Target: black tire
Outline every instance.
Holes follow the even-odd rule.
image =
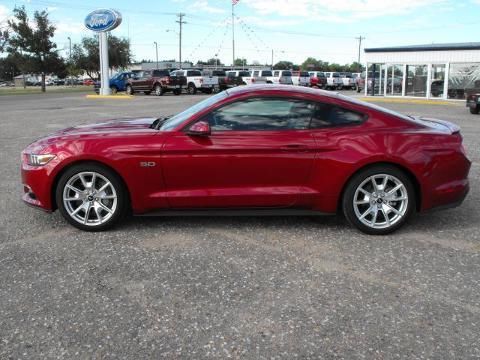
[[[473,114],[479,114],[479,106],[475,106],[477,107],[469,107],[470,113]]]
[[[408,176],[401,170],[394,166],[385,164],[386,165],[375,165],[360,171],[351,178],[345,188],[342,200],[342,210],[348,222],[364,233],[372,235],[383,235],[391,233],[400,228],[408,219],[416,209],[416,202],[415,191],[412,183]],[[377,180],[382,180],[381,175],[387,175],[391,178],[385,187],[389,189],[385,194],[383,190],[379,190],[384,197],[376,193],[370,178],[373,176],[378,176]],[[403,186],[391,195],[397,197],[399,192],[403,193],[399,199],[406,197],[406,202],[398,201],[390,201],[391,197],[387,199],[388,195],[388,191],[392,191],[396,181],[400,182]],[[372,194],[380,196],[378,198],[368,197],[361,191],[356,191],[361,187],[369,184],[371,184],[373,190]],[[359,201],[367,203],[361,205],[357,205],[357,212],[354,203],[360,199],[355,197],[359,195],[365,196]],[[388,210],[395,208],[397,213],[392,211],[385,213],[384,208]],[[377,227],[374,227],[377,220],[379,221]],[[381,219],[383,219],[384,227],[379,227],[382,226]],[[368,222],[374,225],[367,225]],[[389,217],[393,212],[393,217]],[[364,209],[359,211],[360,207]],[[396,215],[400,213],[403,215]],[[364,216],[363,220],[360,218]]]
[[[113,95],[117,94],[118,90],[116,86],[111,86],[110,88],[112,96]]]
[[[132,86],[131,85],[127,85],[126,87],[126,91],[127,95],[134,95],[134,91]]]
[[[155,95],[158,96],[162,96],[165,92],[163,88],[160,84],[156,84],[154,90]]]
[[[195,85],[193,83],[189,83],[187,89],[187,93],[191,95],[195,95],[197,93],[197,89]]]
[[[129,208],[129,200],[128,193],[123,183],[118,175],[108,168],[96,163],[82,163],[84,164],[75,165],[64,172],[58,182],[55,192],[56,203],[61,214],[71,225],[85,231],[104,231],[112,227],[125,217]],[[100,188],[106,184],[105,179],[112,185],[102,191],[103,196],[110,196],[110,199],[101,199],[101,195],[97,193],[86,194],[84,190],[81,194],[66,187],[67,183],[74,181],[78,181],[77,189],[82,191],[83,183],[80,179],[75,180],[82,173],[85,180],[90,179],[92,182],[93,176],[89,178],[89,173],[96,173],[93,189]],[[72,194],[79,194],[79,200],[67,201],[70,205],[65,205],[63,196],[68,190]],[[90,224],[82,223],[81,214],[87,218],[87,223],[92,216],[97,218],[96,222],[100,221],[98,224],[94,224],[94,219],[90,219]],[[84,208],[75,215],[72,213],[73,207],[87,207],[88,211]],[[114,210],[110,213],[101,209],[100,203],[111,210]],[[104,221],[101,222],[98,213],[105,213]],[[111,198],[114,194],[116,196],[115,200]]]

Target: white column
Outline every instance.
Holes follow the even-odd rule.
[[[407,64],[404,64],[403,67],[403,77],[402,96],[404,97],[406,93],[407,79]]]
[[[450,63],[446,63],[445,70],[445,75],[443,93],[443,99],[448,99],[448,91],[449,75]]]
[[[428,71],[427,75],[427,79],[426,94],[427,99],[430,99],[431,95],[431,88],[432,76],[431,78],[432,72],[432,64],[428,64],[427,67],[427,71]]]
[[[100,32],[99,37],[100,62],[101,80],[101,84],[100,95],[110,95],[111,93],[109,85],[109,66],[108,51],[108,47],[107,32]]]
[[[366,64],[365,78],[364,89],[364,95],[367,96],[368,94],[368,67],[369,65],[367,61]]]

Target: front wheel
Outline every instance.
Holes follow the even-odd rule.
[[[101,231],[112,227],[125,216],[128,208],[128,196],[123,184],[117,175],[112,171],[107,168],[97,164],[91,163],[86,163],[79,165],[73,166],[62,175],[56,189],[56,200],[59,210],[64,218],[72,225],[82,230],[91,231]]]
[[[155,87],[154,92],[155,90],[155,95],[158,96],[162,96],[164,94],[164,90],[160,84],[156,84]]]
[[[113,95],[117,94],[118,90],[116,86],[113,86],[109,89],[111,90],[111,94]]]
[[[363,232],[372,235],[384,235],[393,232],[399,228],[404,224],[414,211],[415,207],[415,194],[413,186],[407,175],[396,167],[387,165],[381,165],[368,168],[355,175],[349,182],[345,190],[342,202],[343,213],[349,222]]]
[[[471,114],[479,114],[479,106],[474,106],[476,107],[470,107],[469,109]]]
[[[133,95],[134,93],[133,87],[131,85],[127,85],[126,90],[127,95]]]

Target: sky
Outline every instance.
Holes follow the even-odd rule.
[[[480,0],[327,0],[241,0],[234,6],[235,18],[235,58],[247,58],[249,63],[256,61],[262,64],[271,64],[273,51],[273,63],[283,60],[301,63],[308,57],[344,64],[356,61],[358,57],[358,37],[363,36],[361,56],[364,48],[421,44],[480,41],[478,34],[478,21],[480,13]],[[149,59],[155,60],[155,40],[158,44],[159,60],[174,59],[178,61],[178,13],[185,13],[183,31],[182,60],[197,61],[216,57],[225,64],[232,64],[232,0],[128,0],[106,1],[83,0],[79,1],[59,0],[0,0],[0,28],[4,26],[14,7],[24,5],[31,15],[33,11],[46,9],[57,28],[54,40],[64,56],[68,58],[69,36],[75,44],[83,37],[93,35],[84,26],[83,21],[88,13],[98,8],[111,8],[119,10],[123,18],[122,24],[112,32],[116,36],[129,38],[135,60]]]

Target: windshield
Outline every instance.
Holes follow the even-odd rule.
[[[292,76],[292,73],[289,71],[283,71],[282,75],[285,76]]]
[[[193,115],[205,109],[228,96],[227,92],[223,91],[200,102],[196,104],[182,112],[172,117],[165,122],[160,128],[161,131],[171,131],[189,118]]]

